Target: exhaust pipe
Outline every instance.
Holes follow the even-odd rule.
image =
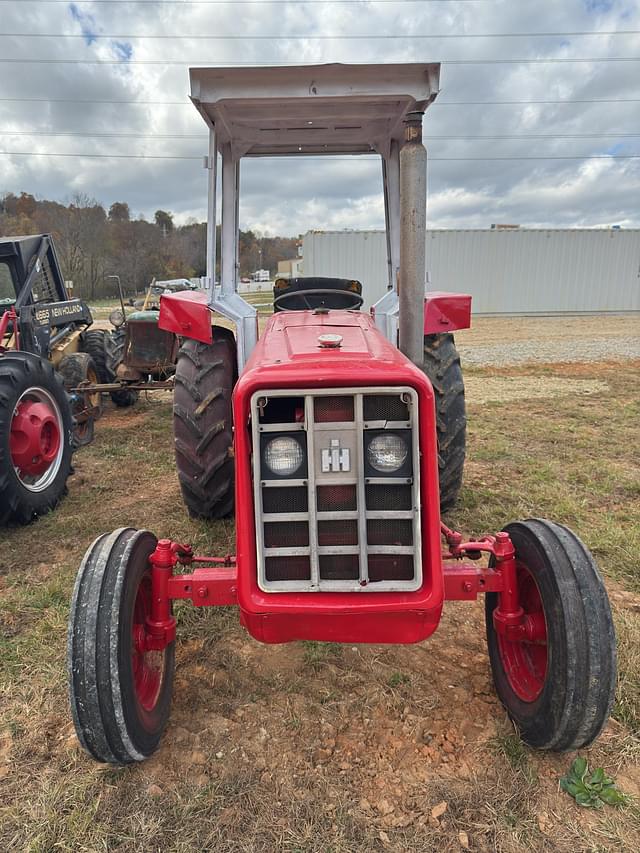
[[[403,354],[421,368],[424,362],[424,304],[426,281],[426,175],[427,153],[422,141],[422,112],[416,111],[407,114],[405,121],[405,142],[400,152],[400,258],[399,281],[399,347]]]

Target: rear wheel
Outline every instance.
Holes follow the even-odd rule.
[[[100,383],[111,383],[115,376],[108,365],[107,342],[109,334],[106,330],[96,330],[92,329],[81,334],[81,345],[84,352],[91,356],[95,366]]]
[[[616,675],[616,653],[614,629],[608,597],[593,557],[581,541],[566,527],[541,519],[532,519],[505,526],[516,550],[518,591],[525,618],[540,624],[536,642],[512,641],[499,634],[494,627],[493,615],[500,596],[494,592],[486,596],[486,622],[489,654],[497,693],[525,742],[534,747],[559,751],[578,749],[588,745],[597,737],[607,720],[613,703]]]
[[[175,376],[174,407],[174,430],[176,463],[184,501],[192,517],[213,519],[226,517],[234,511],[234,464],[232,455],[233,427],[231,399],[236,373],[236,347],[233,335],[227,329],[216,327],[213,331],[213,344],[204,344],[191,339],[186,340],[179,351]]]
[[[74,421],[73,438],[76,447],[85,446],[93,440],[95,420],[100,417],[102,410],[102,394],[98,391],[92,393],[72,390],[85,383],[98,384],[98,373],[95,363],[90,355],[84,352],[70,354],[64,357],[58,366],[58,371],[62,377],[65,387],[70,395]]]
[[[424,336],[424,371],[432,384],[435,396],[440,496],[440,510],[444,511],[452,507],[456,501],[461,488],[466,449],[466,412],[464,392],[464,385],[459,355],[456,348],[453,335],[449,334]]]
[[[71,470],[72,442],[72,418],[69,403],[61,381],[49,363],[32,354],[24,352],[10,352],[0,356],[0,524],[8,522],[24,524],[52,509],[66,492],[66,482]]]
[[[122,363],[125,354],[126,332],[125,327],[120,327],[109,333],[106,341],[107,355],[107,366],[114,378],[117,377],[117,368]],[[135,404],[139,397],[139,391],[125,388],[119,390],[110,392],[111,398],[115,405],[122,408],[129,407]]]
[[[83,747],[98,761],[121,765],[143,760],[156,751],[169,716],[174,670],[175,640],[160,652],[146,649],[146,620],[151,616],[151,572],[148,560],[158,541],[152,533],[126,528],[102,535],[88,549],[78,572],[71,602],[67,648],[71,708],[77,735]]]

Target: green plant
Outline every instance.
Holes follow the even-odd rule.
[[[387,683],[390,688],[398,688],[410,684],[410,678],[406,674],[396,671],[389,677]]]
[[[578,805],[588,808],[601,808],[604,804],[618,806],[625,804],[625,795],[616,788],[614,780],[607,776],[602,768],[598,768],[590,774],[586,758],[578,757],[574,761],[568,774],[560,779],[560,787],[577,801]]]

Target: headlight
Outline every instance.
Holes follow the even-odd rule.
[[[371,440],[367,448],[367,459],[370,466],[377,471],[386,474],[394,472],[401,468],[407,459],[409,452],[409,447],[405,439],[396,433],[379,434]]]
[[[117,308],[110,313],[109,318],[110,323],[116,328],[118,328],[124,324],[125,318],[121,309]]]
[[[304,460],[304,453],[301,444],[292,437],[280,436],[267,442],[264,448],[264,462],[267,467],[274,475],[282,477],[290,477],[301,467]]]

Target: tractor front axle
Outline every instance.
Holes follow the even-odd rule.
[[[536,643],[545,640],[545,627],[538,614],[525,614],[519,599],[515,551],[508,533],[502,532],[476,540],[464,541],[461,534],[441,525],[442,534],[449,547],[442,555],[445,600],[475,601],[480,594],[497,593],[499,597],[493,620],[496,632],[508,640]],[[162,538],[150,556],[152,601],[150,614],[146,621],[146,637],[139,640],[148,650],[162,650],[176,638],[176,622],[170,604],[175,600],[190,600],[195,607],[237,605],[237,569],[235,556],[214,557],[195,555],[190,545]],[[210,564],[194,569],[191,573],[175,574],[177,566],[190,566],[199,563]],[[485,567],[476,563],[483,552],[490,555],[489,565]],[[475,562],[464,562],[465,556]]]

